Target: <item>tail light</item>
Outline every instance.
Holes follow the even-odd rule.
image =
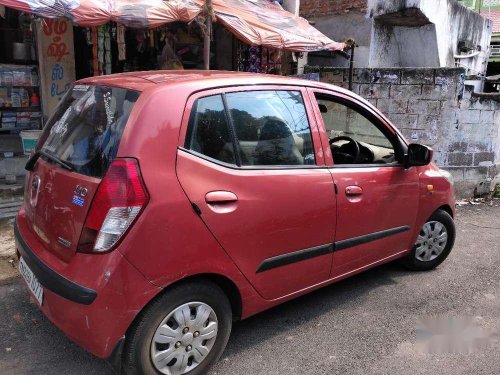
[[[137,162],[133,159],[115,159],[112,163],[100,184],[92,202],[79,242],[78,251],[86,253],[102,253],[112,250],[131,226],[148,203],[149,197],[141,177]]]

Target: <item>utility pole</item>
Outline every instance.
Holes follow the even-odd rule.
[[[210,67],[210,49],[211,45],[212,27],[212,0],[206,0],[206,22],[205,27],[206,25],[206,31],[204,37],[204,69],[209,71]]]

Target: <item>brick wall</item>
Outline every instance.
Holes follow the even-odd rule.
[[[300,9],[300,15],[307,19],[324,16],[344,14],[351,11],[357,11],[366,12],[367,6],[367,0],[353,0],[349,1],[345,0],[301,0]]]
[[[368,100],[386,114],[401,131],[409,141],[428,145],[434,148],[436,163],[453,174],[458,196],[463,197],[482,194],[489,191],[495,178],[500,178],[500,107],[498,96],[492,97],[473,93],[472,86],[464,86],[463,81],[464,71],[460,69],[413,69],[395,68],[393,69],[355,69],[353,91]],[[307,67],[306,71],[320,71],[321,80],[347,88],[348,76],[348,69]]]

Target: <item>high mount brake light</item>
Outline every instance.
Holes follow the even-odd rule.
[[[78,251],[86,253],[101,253],[111,251],[130,227],[148,203],[149,197],[142,179],[137,161],[133,159],[115,159],[111,164],[106,174],[101,182],[93,199],[79,242]]]

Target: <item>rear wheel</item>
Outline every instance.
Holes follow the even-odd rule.
[[[151,374],[176,375],[197,375],[206,374],[208,370],[218,359],[224,350],[230,335],[232,320],[231,306],[224,292],[215,284],[208,282],[195,282],[174,287],[151,304],[141,315],[128,334],[124,355],[124,369],[128,375]]]
[[[433,214],[423,226],[412,251],[402,261],[404,266],[409,269],[419,271],[425,271],[434,269],[446,259],[453,248],[455,237],[455,227],[453,219],[448,213],[442,210],[438,210]]]

